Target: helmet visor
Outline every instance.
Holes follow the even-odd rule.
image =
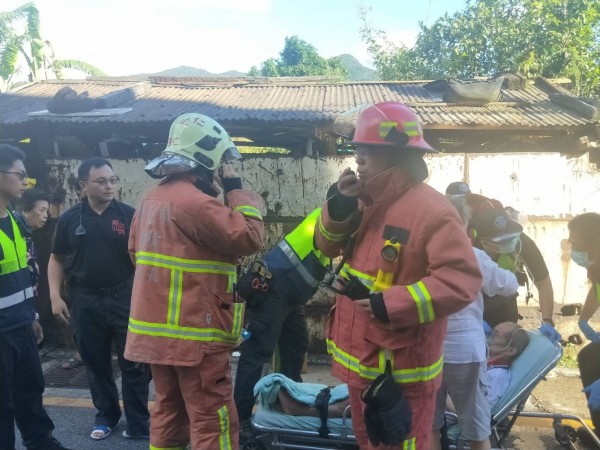
[[[198,163],[188,158],[172,153],[163,153],[158,157],[149,162],[144,169],[152,178],[161,178],[170,175],[188,172],[197,167]]]
[[[221,163],[224,163],[236,160],[243,158],[242,157],[237,147],[233,146],[225,150],[225,151],[221,159]]]
[[[334,121],[333,127],[333,131],[337,134],[347,138],[352,139],[355,131],[358,118],[362,111],[373,104],[367,103],[363,104],[358,106],[339,115]]]

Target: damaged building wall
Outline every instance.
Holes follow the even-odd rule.
[[[596,210],[600,200],[600,172],[595,165],[589,163],[587,154],[581,157],[568,159],[556,153],[516,154],[469,154],[429,155],[426,159],[430,172],[428,183],[442,193],[451,181],[463,180],[469,183],[473,192],[495,198],[521,212],[521,221],[527,234],[535,240],[544,255],[555,290],[555,300],[559,305],[584,301],[588,288],[585,271],[570,261],[567,240],[567,223],[574,215]],[[353,156],[297,159],[285,156],[249,157],[236,163],[245,186],[257,192],[265,199],[266,207],[265,215],[267,239],[261,254],[271,247],[313,209],[323,203],[327,189],[345,167],[355,168]],[[53,193],[52,217],[56,217],[79,200],[74,185],[80,160],[65,160],[51,159],[46,161],[47,169],[46,185]],[[144,161],[139,159],[113,159],[114,172],[121,178],[119,199],[134,206],[138,203],[144,192],[157,182],[143,172]],[[324,323],[333,297],[322,289],[310,303],[308,308],[311,348],[314,353],[323,353],[325,349],[323,338]],[[533,287],[534,303],[538,294]]]

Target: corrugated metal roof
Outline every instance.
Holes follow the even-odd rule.
[[[443,103],[442,92],[431,92],[424,88],[425,82],[378,82],[328,84],[324,83],[291,83],[272,81],[265,83],[238,82],[182,81],[174,79],[148,82],[150,88],[136,98],[118,106],[132,106],[134,110],[123,114],[99,117],[29,116],[28,113],[46,109],[47,102],[64,86],[70,86],[77,92],[87,91],[92,99],[138,85],[140,80],[93,80],[39,82],[0,96],[0,124],[14,125],[32,120],[74,123],[117,122],[122,124],[152,122],[169,122],[180,114],[191,111],[206,114],[223,123],[243,125],[263,122],[274,124],[328,123],[343,112],[363,103],[395,100],[407,103],[416,111],[426,128],[526,128],[575,127],[586,125],[592,122],[581,115],[552,103],[540,84],[529,84],[525,90],[503,90],[502,102],[492,103],[485,106],[463,106]]]

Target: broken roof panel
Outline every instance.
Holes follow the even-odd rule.
[[[193,79],[162,78],[147,80],[148,88],[137,93],[135,97],[112,107],[133,107],[132,111],[121,114],[98,117],[39,115],[59,89],[68,85],[78,92],[87,90],[91,98],[98,98],[140,85],[140,80],[96,79],[40,82],[0,95],[0,125],[16,125],[31,121],[43,121],[72,123],[109,122],[121,123],[169,122],[184,112],[200,112],[226,124],[251,125],[256,123],[287,124],[314,123],[328,123],[341,113],[360,104],[384,101],[402,101],[412,107],[422,120],[425,128],[505,128],[534,129],[554,127],[576,127],[593,123],[582,115],[553,103],[548,96],[548,86],[553,86],[546,81],[527,85],[525,90],[503,90],[502,101],[480,106],[470,106],[443,103],[443,92],[433,92],[424,88],[426,81],[404,82],[375,82],[331,83],[270,78],[268,82],[260,79]],[[32,112],[39,112],[31,117]]]

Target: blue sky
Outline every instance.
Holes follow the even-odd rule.
[[[419,20],[430,24],[446,12],[452,13],[465,5],[465,0],[191,0],[169,0],[165,1],[145,0],[33,0],[40,11],[43,38],[51,42],[57,57],[63,59],[80,59],[96,66],[113,76],[155,72],[182,65],[186,65],[217,72],[232,70],[246,71],[270,57],[277,58],[283,47],[285,37],[296,35],[315,46],[322,56],[329,57],[345,53],[353,54],[361,63],[370,66],[371,62],[360,36],[359,5],[370,7],[369,21],[374,28],[383,30],[393,42],[412,45],[417,34]],[[27,1],[3,0],[0,10],[8,11]]]

